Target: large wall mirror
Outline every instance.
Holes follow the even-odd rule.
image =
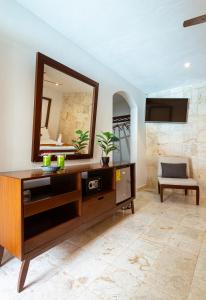
[[[98,90],[98,83],[60,63],[40,53],[37,53],[36,76],[35,98],[33,134],[32,161],[40,161],[42,153],[67,153],[67,159],[74,159],[91,158],[93,155],[94,140],[96,117]],[[76,133],[77,129],[88,133],[89,140],[84,143],[84,149],[77,149],[72,141],[79,137]]]

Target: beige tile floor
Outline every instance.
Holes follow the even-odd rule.
[[[120,212],[79,235],[75,236],[33,260],[30,266],[25,289],[21,294],[16,294],[16,284],[20,263],[17,259],[11,258],[7,252],[4,258],[5,262],[0,270],[0,300],[26,299],[31,300],[70,300],[74,299],[97,300],[139,300],[206,300],[206,201],[202,200],[200,206],[196,208],[193,195],[186,197],[182,194],[168,191],[165,197],[165,201],[162,205],[156,193],[149,191],[142,191],[137,193],[135,204],[135,214],[131,215],[130,211]]]

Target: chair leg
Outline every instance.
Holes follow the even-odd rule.
[[[188,191],[189,190],[185,189],[185,196],[188,195]]]
[[[199,187],[197,187],[196,192],[196,205],[199,205],[199,193],[200,195],[199,191]]]
[[[160,199],[162,203],[163,201],[163,192],[164,188],[160,186]]]
[[[24,285],[26,278],[30,262],[30,260],[24,260],[21,265],[21,267],[19,275],[17,290],[19,293],[24,289]]]
[[[160,185],[158,181],[158,192],[160,195]]]
[[[0,266],[1,266],[4,252],[4,249],[1,245],[0,247]]]
[[[134,213],[134,201],[132,199],[131,204],[131,209],[133,215]]]

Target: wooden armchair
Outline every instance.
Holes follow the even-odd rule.
[[[199,187],[197,181],[190,177],[191,171],[190,173],[189,159],[185,157],[172,157],[160,156],[158,162],[158,189],[160,196],[161,202],[163,202],[163,195],[164,189],[168,188],[171,189],[184,189],[186,196],[188,190],[195,190],[196,192],[196,205],[199,205]],[[165,164],[186,164],[186,178],[171,177],[171,178],[167,177],[163,177],[162,167],[162,163]],[[175,165],[172,166],[175,167]]]

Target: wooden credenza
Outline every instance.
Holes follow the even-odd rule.
[[[19,258],[22,262],[17,289],[20,293],[23,289],[30,261],[37,256],[66,239],[82,230],[87,228],[104,219],[122,207],[131,204],[132,213],[134,213],[134,207],[133,200],[135,197],[135,164],[111,165],[105,168],[98,164],[93,164],[74,166],[68,167],[57,173],[44,173],[40,170],[31,170],[0,173],[0,266],[5,248],[14,256]],[[130,169],[130,175],[131,197],[117,204],[116,193],[116,175],[118,170],[126,167]],[[83,185],[84,184],[83,175],[85,172],[92,178],[101,178],[101,190],[89,194],[84,192]]]

